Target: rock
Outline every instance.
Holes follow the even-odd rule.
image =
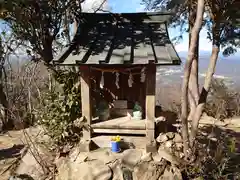
[[[166,135],[168,139],[173,139],[175,136],[176,135],[172,132],[167,132]]]
[[[114,153],[110,152],[109,149],[101,149],[100,147],[100,149],[93,151],[92,151],[88,154],[88,158],[86,159],[91,160],[97,160],[101,161],[105,164],[107,164],[116,160],[117,158],[118,160],[118,153],[115,157]]]
[[[159,135],[156,139],[157,142],[160,143],[166,142],[168,139],[167,135],[165,134],[161,134],[163,133],[159,134]]]
[[[111,169],[113,173],[113,177],[112,180],[124,180],[123,178],[123,174],[121,166],[121,162],[118,160],[117,160],[113,162],[109,164],[108,164]]]
[[[166,142],[165,145],[166,148],[171,148],[173,145],[173,141],[170,140]]]
[[[85,117],[79,117],[81,118],[77,118],[73,123],[75,124],[73,125],[81,129],[82,127],[83,129],[84,124],[85,126],[86,121]]]
[[[179,156],[181,159],[184,157],[184,153],[180,153]]]
[[[27,150],[26,154],[23,156],[21,161],[16,171],[16,174],[26,174],[30,176],[34,179],[38,179],[39,180],[44,179],[45,175],[47,171],[47,166],[48,168],[51,167],[53,164],[53,160],[54,162],[52,155],[45,149],[44,148],[37,145],[35,145],[36,149],[35,151],[33,148]]]
[[[68,160],[65,159],[58,169],[58,174],[56,179],[59,180],[67,180],[65,179],[72,180],[108,180],[112,178],[112,172],[109,166],[105,165],[100,161],[96,160],[97,161],[91,161],[78,164],[76,163],[69,163]]]
[[[212,141],[217,142],[219,140],[217,138],[213,137],[212,138],[208,138]]]
[[[67,179],[71,180],[70,177],[71,179],[71,174],[72,170],[70,164],[71,164],[67,158],[63,157],[62,157],[56,161],[56,165],[58,173],[57,177],[56,175],[56,180],[62,180]]]
[[[183,146],[183,144],[181,143],[175,143],[176,150],[182,150]]]
[[[160,122],[165,122],[166,120],[166,118],[162,116],[158,117],[155,119],[156,124],[158,124]]]
[[[88,153],[86,152],[79,152],[76,150],[73,151],[73,152],[69,154],[69,158],[71,162],[82,163],[82,162],[86,162],[88,158]]]
[[[176,143],[182,143],[182,136],[181,138],[180,134],[176,133],[174,139],[172,140]]]
[[[157,153],[153,153],[152,156],[154,162],[158,163],[162,161],[163,157],[161,156]]]
[[[109,149],[105,149],[101,148],[97,150],[89,152],[79,152],[79,150],[78,148],[74,148],[71,152],[69,156],[71,162],[81,163],[84,162],[88,161],[97,160],[101,161],[105,164],[107,164],[116,160],[117,158],[118,160],[118,156],[113,154],[112,152],[109,152]]]
[[[152,160],[152,153],[150,152],[143,154],[141,158],[141,161],[148,162]]]
[[[139,164],[139,165],[134,168],[133,177],[134,180],[158,180],[160,176],[163,172],[165,168],[165,166],[161,166],[157,165],[152,162],[143,162]]]
[[[151,153],[156,152],[157,152],[157,144],[155,140],[154,141],[148,142],[146,145],[146,152],[153,152]]]
[[[102,164],[103,163],[96,161],[95,163],[94,161],[89,163],[89,170],[87,175],[87,172],[85,177],[90,177],[91,175],[92,179],[97,180],[109,180],[112,176],[112,172],[110,168],[106,165]],[[83,171],[83,169],[81,168],[79,168],[79,173],[82,173]],[[90,178],[84,178],[84,175],[82,179],[83,180],[88,179]],[[77,180],[81,179],[77,177],[76,180],[79,179]]]
[[[216,136],[213,132],[211,133],[206,137],[212,141],[215,141],[216,143],[217,139]]]
[[[158,160],[163,158],[171,163],[171,164],[178,165],[180,164],[180,159],[172,154],[168,151],[165,149],[160,147],[158,151],[158,155],[156,155],[155,159],[159,159]]]
[[[181,180],[183,179],[181,173],[181,171],[177,168],[174,166],[169,167],[171,168],[165,168],[163,175],[158,179],[161,180]]]
[[[125,166],[131,169],[135,167],[134,166],[138,164],[140,160],[142,155],[142,151],[141,150],[133,149],[127,149],[129,150],[125,150],[123,153],[122,161],[123,165],[124,166]]]
[[[226,120],[228,121],[224,124],[229,125],[229,127],[231,127],[240,128],[240,118],[239,117],[236,117],[232,118],[228,120]]]

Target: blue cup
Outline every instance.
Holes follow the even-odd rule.
[[[111,142],[111,150],[112,152],[116,152],[116,153],[120,151],[120,142],[112,141]]]

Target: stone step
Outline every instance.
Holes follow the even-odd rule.
[[[122,142],[121,140],[120,147],[120,148],[125,149],[131,148],[144,149],[146,148],[147,140],[147,138],[145,137],[127,136],[121,136]],[[94,137],[91,139],[98,147],[103,148],[110,148],[111,146],[111,138],[115,136],[113,135],[102,135]]]

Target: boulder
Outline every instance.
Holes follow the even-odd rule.
[[[135,165],[136,166],[139,163],[142,156],[142,152],[141,150],[133,149],[129,149],[127,150],[126,150],[123,152],[122,161],[123,166],[125,166],[131,169],[133,169]]]
[[[160,143],[166,142],[168,139],[167,135],[162,133],[160,133],[158,137],[156,139],[157,142]]]
[[[160,122],[165,122],[166,120],[167,119],[163,116],[159,116],[161,117],[157,117],[155,120],[156,124],[158,124]]]
[[[181,180],[183,179],[181,173],[181,172],[178,168],[174,166],[170,166],[169,168],[165,168],[163,175],[158,179],[161,180]]]
[[[64,180],[68,179],[69,180],[108,180],[112,178],[112,172],[109,166],[106,165],[102,162],[97,160],[93,161],[84,162],[79,164],[80,163],[68,163],[70,162],[66,159],[65,159],[59,164],[58,165],[58,174],[56,179],[59,180]]]
[[[181,151],[183,147],[183,144],[181,143],[175,143],[176,150]]]
[[[144,153],[141,158],[141,161],[148,162],[152,160],[152,153],[150,152],[146,153]]]
[[[94,151],[88,152],[81,152],[80,153],[79,148],[74,148],[71,152],[69,156],[71,162],[81,163],[87,161],[97,160],[101,161],[105,164],[106,164],[113,161],[117,159],[118,158],[111,153],[110,153],[108,149],[99,149]]]
[[[182,143],[182,136],[181,138],[180,134],[176,133],[174,139],[172,140],[176,143]]]
[[[112,171],[113,175],[113,176],[112,180],[124,180],[123,176],[123,172],[121,166],[121,162],[118,160],[117,160],[113,162],[108,164]]]
[[[161,175],[164,171],[165,167],[165,165],[159,166],[161,165],[157,165],[152,162],[143,162],[134,168],[133,177],[134,180],[158,180]]]
[[[55,161],[57,162],[55,162],[58,173],[56,177],[56,180],[60,180],[67,179],[72,180],[70,179],[71,177],[71,172],[72,170],[70,164],[71,164],[67,158],[63,157],[60,158]]]
[[[162,161],[163,157],[157,153],[153,153],[152,156],[154,162],[156,163],[160,163]]]
[[[166,142],[165,143],[165,147],[167,148],[171,148],[173,146],[173,142],[174,141],[170,140]]]
[[[175,165],[179,165],[180,163],[180,159],[171,153],[167,150],[161,147],[158,149],[158,153],[153,156],[154,161],[158,161],[160,160],[161,162],[162,158],[168,161],[172,164]]]
[[[168,139],[173,139],[175,136],[176,135],[172,132],[167,132],[166,135]]]
[[[20,163],[18,167],[17,166],[16,174],[26,174],[30,176],[34,179],[38,179],[39,180],[44,179],[48,171],[47,169],[53,166],[53,162],[54,160],[52,154],[49,152],[44,148],[37,145],[36,144],[34,150],[32,147],[27,150],[25,155],[22,158]]]

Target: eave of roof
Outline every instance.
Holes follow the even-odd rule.
[[[58,65],[131,65],[145,65],[149,63],[153,63],[157,65],[177,65],[181,63],[181,61],[175,49],[169,39],[166,24],[167,20],[171,17],[171,13],[161,12],[152,12],[150,13],[124,13],[120,14],[104,13],[81,13],[79,16],[79,20],[80,24],[78,29],[80,33],[76,35],[73,42],[55,62]],[[77,47],[81,49],[76,51]]]

